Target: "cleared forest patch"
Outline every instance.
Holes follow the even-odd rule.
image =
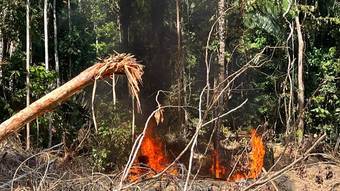
[[[120,179],[124,170],[117,170],[109,172],[98,172],[94,171],[90,157],[80,155],[75,157],[66,163],[62,162],[63,158],[62,153],[62,145],[60,144],[50,149],[40,151],[28,152],[21,149],[20,144],[13,138],[3,143],[0,152],[0,186],[1,190],[97,190],[114,190],[118,188]],[[274,168],[268,173],[263,169],[261,174],[255,179],[243,179],[235,181],[229,181],[202,176],[198,175],[191,185],[191,190],[211,191],[224,190],[321,190],[340,190],[340,162],[329,154],[305,153],[294,156],[290,152],[280,153],[284,148],[276,148],[276,154],[277,168]],[[161,176],[156,178],[151,178],[147,176],[142,176],[137,180],[125,180],[122,190],[163,190],[172,191],[183,190],[185,182],[185,175],[187,171],[185,164],[178,163],[175,167],[177,173],[165,173]],[[255,185],[265,177],[272,177],[260,185]],[[153,173],[153,170],[149,167],[144,167],[144,172]],[[289,166],[293,164],[291,167],[281,172],[283,166]],[[301,156],[305,158],[299,162],[295,162]],[[319,147],[315,147],[314,150],[322,149]],[[286,148],[286,151],[293,149],[293,148]],[[273,176],[279,172],[278,176]]]

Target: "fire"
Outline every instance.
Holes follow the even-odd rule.
[[[210,173],[211,171],[214,176],[214,177],[218,179],[222,179],[225,174],[227,174],[227,168],[221,165],[220,163],[220,159],[219,152],[216,150],[214,150],[212,154],[212,167],[210,169]]]
[[[161,140],[153,134],[155,127],[157,127],[157,120],[151,120],[143,140],[138,156],[138,159],[134,162],[139,165],[131,168],[130,172],[129,181],[135,181],[140,179],[143,177],[150,177],[156,173],[163,171],[169,163],[167,156],[164,151],[164,147]],[[212,164],[210,170],[211,173],[215,178],[227,180],[227,178],[230,177],[228,180],[235,181],[243,179],[254,179],[258,177],[262,170],[263,164],[264,162],[265,148],[261,135],[257,134],[256,130],[252,129],[250,134],[251,136],[250,144],[252,149],[249,155],[249,161],[246,165],[245,169],[236,168],[230,176],[231,170],[230,166],[223,165],[219,151],[217,149],[212,152]],[[174,169],[170,169],[168,174],[177,175],[177,171]],[[152,172],[149,171],[151,168]]]
[[[264,163],[265,147],[261,136],[257,134],[255,129],[254,128],[251,132],[251,139],[250,143],[252,150],[249,156],[250,160],[250,164],[248,164],[247,170],[236,170],[231,176],[230,180],[235,181],[242,179],[254,179],[258,177],[262,170],[263,164]],[[215,149],[212,153],[212,166],[210,169],[211,173],[213,174],[215,178],[226,178],[230,171],[226,166],[221,165],[220,160],[219,152]]]
[[[145,157],[146,161],[145,161],[150,168],[156,172],[160,172],[161,171],[165,168],[168,163],[166,156],[163,151],[163,147],[160,140],[154,138],[151,132],[147,132],[142,143],[140,152],[140,156],[139,158],[143,156]]]
[[[251,144],[252,150],[250,154],[251,161],[250,170],[248,176],[248,178],[255,178],[261,173],[264,162],[265,151],[265,147],[263,142],[262,141],[262,137],[256,134],[256,130],[253,129],[251,132]]]
[[[162,171],[166,168],[169,163],[168,159],[165,153],[164,152],[164,148],[161,140],[160,139],[155,137],[153,133],[154,129],[157,125],[155,120],[151,120],[149,124],[139,152],[138,157],[137,163],[141,164],[140,168],[141,167],[147,167],[151,169],[152,169],[153,173],[158,173]],[[148,172],[147,171],[137,167],[133,167],[130,171],[130,181],[134,181],[138,180],[141,176]],[[175,169],[171,169],[169,173],[173,175],[177,175],[177,171]]]

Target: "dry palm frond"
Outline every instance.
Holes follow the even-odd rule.
[[[102,60],[101,62],[103,65],[99,70],[99,72],[96,78],[99,78],[103,76],[105,77],[108,73],[112,74],[113,73],[117,73],[124,72],[128,80],[129,88],[131,95],[136,98],[137,102],[137,108],[140,113],[141,109],[139,95],[140,89],[138,85],[142,83],[143,67],[144,66],[140,65],[133,55],[124,53],[122,54],[112,55],[107,58]]]

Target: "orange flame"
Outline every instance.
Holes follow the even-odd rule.
[[[164,152],[164,148],[161,140],[157,138],[154,137],[153,132],[154,129],[157,125],[155,120],[151,120],[148,126],[144,139],[143,139],[139,153],[138,159],[138,163],[142,163],[146,166],[150,168],[155,172],[158,173],[162,171],[166,168],[169,163],[168,159],[165,153]],[[130,181],[136,181],[146,172],[137,167],[136,166],[135,168],[131,168],[130,173]],[[171,169],[169,173],[173,175],[177,175],[177,171],[175,169]]]
[[[263,164],[264,163],[265,147],[261,136],[257,134],[255,129],[254,129],[252,130],[251,131],[251,139],[250,143],[252,150],[250,154],[250,164],[248,164],[248,170],[243,171],[239,170],[232,174],[231,179],[233,181],[235,181],[243,179],[254,179],[258,177],[262,170]],[[220,164],[220,159],[219,152],[215,149],[212,153],[212,166],[210,169],[211,172],[215,178],[225,178],[229,172],[228,168]]]
[[[215,178],[220,179],[224,177],[227,172],[227,168],[221,165],[220,163],[220,159],[219,152],[217,150],[213,150],[212,157],[212,167],[211,165],[210,171],[214,176]]]
[[[163,147],[160,140],[155,139],[152,135],[152,134],[147,132],[145,136],[141,146],[140,155],[143,156],[147,157],[147,165],[156,172],[159,172],[163,170],[166,166],[167,163],[168,165],[168,161],[165,154],[163,152]]]
[[[250,154],[251,161],[250,170],[248,174],[248,178],[257,178],[260,173],[261,173],[264,162],[265,151],[265,147],[263,142],[262,141],[262,137],[256,134],[256,130],[254,128],[251,132],[251,144],[252,150]]]

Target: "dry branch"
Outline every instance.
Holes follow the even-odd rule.
[[[17,131],[27,123],[33,120],[37,117],[47,112],[73,95],[87,86],[91,84],[94,80],[107,77],[113,74],[121,74],[127,76],[130,92],[133,97],[136,97],[138,108],[140,112],[140,104],[138,94],[140,90],[139,87],[139,83],[141,83],[141,77],[143,73],[143,67],[136,60],[132,55],[128,54],[119,54],[117,55],[113,55],[88,68],[77,76],[60,87],[54,90],[33,103],[14,115],[12,117],[0,124],[0,142],[8,136],[13,133]]]

